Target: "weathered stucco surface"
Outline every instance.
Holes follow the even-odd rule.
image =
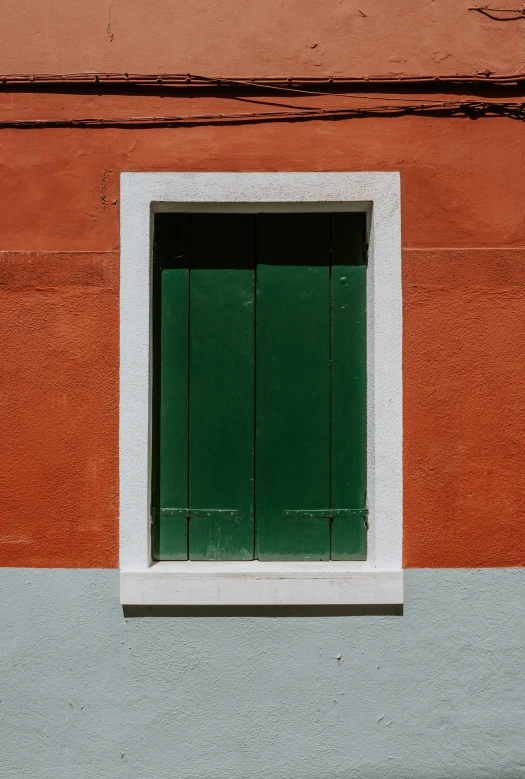
[[[489,68],[503,73],[523,70],[524,30],[522,22],[497,22],[469,9],[478,4],[468,0],[338,0],[266,0],[262,2],[230,0],[148,0],[71,0],[62,3],[55,0],[2,0],[4,20],[0,33],[3,72],[71,72],[99,70],[130,72],[198,72],[213,76],[320,75],[395,73],[470,73]],[[509,2],[494,7],[520,7]]]
[[[252,125],[139,130],[95,129],[2,130],[0,153],[0,331],[2,347],[0,426],[2,430],[4,480],[0,480],[0,564],[5,566],[114,567],[118,562],[118,278],[119,175],[121,170],[298,171],[400,171],[403,256],[404,506],[404,564],[410,567],[524,566],[525,560],[523,461],[525,457],[525,210],[525,178],[518,162],[525,153],[523,124],[511,119],[403,117]],[[169,98],[164,113],[218,111],[219,99]],[[25,96],[25,115],[56,114],[62,95]],[[100,114],[111,115],[125,98],[106,95]],[[135,113],[147,115],[155,98],[135,98]],[[95,102],[84,110],[97,116]]]
[[[124,617],[118,602],[118,575],[115,571],[0,569],[1,609],[0,663],[2,667],[0,713],[2,733],[0,776],[12,779],[113,779],[117,777],[174,779],[446,779],[522,779],[525,774],[525,572],[517,570],[423,570],[406,572],[406,599],[404,616],[256,617]]]

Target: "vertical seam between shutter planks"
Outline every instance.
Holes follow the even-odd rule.
[[[258,233],[259,215],[255,213],[254,226],[254,265],[253,296],[254,302],[253,325],[253,348],[254,352],[253,363],[253,390],[254,396],[253,418],[254,422],[253,433],[253,541],[254,559],[258,559],[257,528],[257,440],[257,280],[258,258]]]
[[[333,317],[332,310],[333,306],[332,295],[332,216],[330,213],[329,220],[329,282],[328,286],[329,292],[329,508],[333,509],[332,500],[332,472],[333,468],[332,439],[332,394],[333,372],[332,358],[333,340]],[[330,518],[329,523],[329,559],[332,559],[332,521]]]
[[[187,402],[187,504],[188,509],[191,509],[190,481],[190,417],[191,405],[190,401],[191,397],[190,390],[191,366],[191,356],[192,352],[191,345],[191,299],[192,257],[193,253],[192,236],[193,217],[191,214],[188,219],[188,364],[187,391],[188,395]],[[190,560],[190,543],[191,523],[187,517],[187,559]]]

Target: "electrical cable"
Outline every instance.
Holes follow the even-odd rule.
[[[495,86],[507,86],[525,83],[525,73],[505,74],[496,74],[488,69],[471,74],[427,75],[420,76],[399,74],[369,76],[315,77],[259,77],[227,78],[206,76],[195,74],[145,74],[94,72],[88,72],[53,74],[8,74],[0,75],[0,89],[19,86],[43,87],[50,86],[102,87],[109,86],[190,87],[208,86],[223,87],[229,83],[248,87],[257,84],[258,86],[311,85],[325,84],[330,86],[348,84],[363,86],[393,85],[397,84],[412,85],[422,85],[453,84],[466,86],[470,84],[479,83]]]
[[[429,115],[466,116],[471,119],[492,116],[504,116],[523,121],[525,117],[525,102],[510,102],[466,101],[461,103],[449,102],[399,106],[380,106],[351,108],[345,107],[317,108],[284,111],[240,112],[228,114],[192,114],[173,116],[104,118],[54,119],[0,119],[0,129],[13,128],[25,129],[36,128],[97,127],[101,128],[156,127],[170,127],[178,125],[194,125],[289,120],[352,118],[378,116]]]

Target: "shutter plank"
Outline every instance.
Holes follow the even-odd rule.
[[[189,506],[197,515],[190,519],[190,560],[248,560],[254,557],[254,265],[255,217],[251,215],[202,214],[191,216],[190,325]],[[205,509],[237,511],[234,516],[206,515]]]
[[[331,291],[332,311],[331,318],[332,340],[332,509],[357,509],[366,507],[366,455],[367,433],[366,404],[366,269],[364,252],[365,232],[365,214],[333,214],[332,219],[332,262]],[[352,518],[335,516],[332,522],[331,556],[333,560],[365,560],[367,547],[365,518],[358,515]]]
[[[189,279],[187,246],[186,241],[187,219],[182,215],[156,215],[156,236],[164,242],[156,246],[156,259],[160,267],[155,267],[155,301],[159,311],[154,325],[160,330],[153,358],[157,362],[154,397],[155,410],[154,417],[158,426],[154,432],[158,445],[158,462],[154,469],[158,474],[158,482],[154,491],[158,491],[157,508],[186,507],[188,498],[188,285]],[[156,516],[153,537],[153,554],[155,558],[165,560],[187,560],[188,542],[188,522],[186,518]]]
[[[329,215],[280,214],[259,216],[256,315],[256,518],[257,553],[260,560],[328,560],[330,555],[330,519],[286,516],[284,511],[308,509],[327,509],[330,498],[330,434],[329,312]]]

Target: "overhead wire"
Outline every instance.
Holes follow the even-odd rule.
[[[311,78],[297,79],[290,77],[286,79],[236,79],[187,74],[142,75],[89,73],[52,75],[20,75],[0,76],[0,89],[8,89],[12,86],[38,85],[39,89],[59,85],[67,88],[71,86],[116,85],[130,85],[155,87],[191,85],[208,86],[228,99],[278,107],[289,110],[223,113],[187,114],[167,116],[95,117],[72,119],[0,119],[0,128],[101,127],[154,127],[187,124],[253,122],[323,118],[348,118],[374,116],[429,115],[463,115],[471,117],[492,116],[508,116],[522,121],[525,117],[525,102],[464,98],[448,100],[426,96],[414,97],[370,94],[364,89],[372,84],[377,88],[387,84],[391,89],[396,82],[408,85],[452,83],[465,85],[481,81],[494,87],[507,87],[525,84],[525,74],[503,75],[497,76],[486,71],[469,76],[438,76],[428,77],[398,76],[326,79]],[[231,90],[247,87],[265,92],[316,97],[360,99],[363,104],[357,107],[340,106],[298,105],[240,95]],[[364,88],[362,93],[330,91],[301,87],[294,84],[319,86],[320,82],[332,86],[348,82]]]
[[[471,7],[467,9],[471,11],[476,11],[495,21],[516,21],[525,17],[525,9],[496,9],[483,6],[481,7]],[[499,16],[496,14],[504,14]],[[514,14],[511,16],[507,15],[509,14]]]
[[[250,86],[257,87],[264,89],[288,93],[292,93],[315,96],[342,97],[346,97],[358,99],[375,100],[379,101],[384,100],[400,102],[410,102],[421,103],[420,98],[389,97],[385,96],[375,96],[352,93],[330,92],[325,92],[312,90],[308,90],[285,86],[277,86],[266,84],[256,81],[250,81]],[[222,81],[225,85],[239,85],[246,86],[245,82],[231,79]],[[438,100],[430,102],[443,102]]]
[[[442,83],[464,85],[481,83],[494,86],[504,86],[525,83],[525,73],[497,74],[488,69],[470,74],[416,75],[394,74],[363,76],[250,77],[234,78],[224,78],[220,76],[205,76],[191,73],[179,74],[168,73],[152,74],[145,74],[98,72],[87,72],[52,74],[0,74],[0,88],[23,86],[39,87],[72,85],[80,87],[133,86],[168,87],[184,88],[189,87],[216,86],[221,87],[231,82],[246,87],[256,84],[267,87],[280,85],[303,84],[325,84],[334,85],[351,84],[365,86],[404,84],[435,85]]]
[[[226,113],[190,114],[167,116],[118,117],[108,118],[96,117],[72,119],[0,119],[0,129],[11,128],[50,128],[83,127],[117,128],[138,127],[170,127],[178,125],[194,125],[287,120],[352,118],[378,116],[433,115],[466,116],[470,118],[479,118],[483,116],[505,116],[520,120],[525,120],[525,102],[514,102],[498,103],[483,101],[466,101],[462,103],[452,102],[401,106],[347,107],[316,108],[282,111],[242,112]]]

